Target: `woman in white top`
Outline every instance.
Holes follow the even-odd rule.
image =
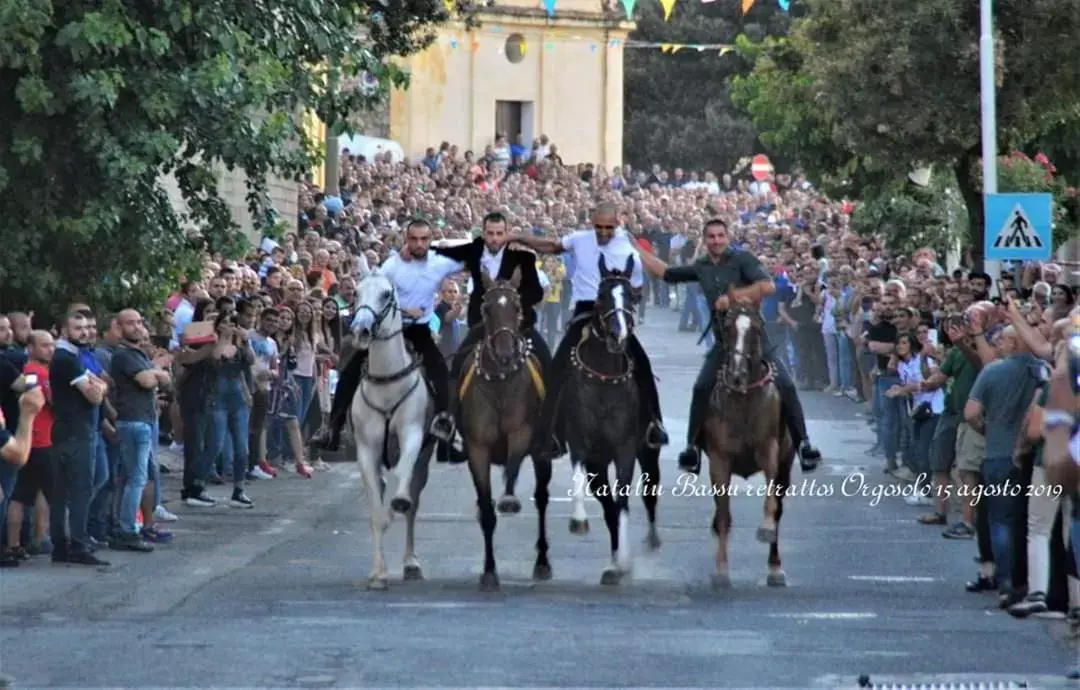
[[[913,333],[903,333],[898,338],[890,369],[895,368],[902,385],[890,388],[885,394],[889,397],[908,396],[912,427],[910,447],[904,452],[904,463],[917,476],[920,486],[926,486],[922,495],[909,502],[917,505],[929,505],[933,502],[926,494],[930,488],[930,448],[938,420],[944,410],[945,398],[943,389],[926,392],[921,391],[921,384],[930,377],[937,368],[936,362],[923,354],[921,342]]]

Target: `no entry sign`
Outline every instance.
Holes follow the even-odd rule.
[[[767,156],[760,154],[752,159],[751,173],[755,180],[761,181],[765,181],[769,179],[773,172],[773,167]]]

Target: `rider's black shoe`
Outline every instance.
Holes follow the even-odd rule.
[[[803,472],[810,472],[816,469],[821,461],[821,453],[806,440],[801,445],[799,449],[800,466]]]
[[[448,443],[452,442],[455,430],[455,426],[452,418],[449,413],[444,411],[437,414],[431,423],[430,430],[431,435],[444,442]]]
[[[649,448],[655,450],[661,448],[669,443],[669,437],[665,429],[659,421],[654,420],[649,426],[646,431],[645,442]]]
[[[693,446],[689,446],[681,452],[678,457],[678,462],[680,470],[692,474],[700,474],[701,466],[700,450]]]

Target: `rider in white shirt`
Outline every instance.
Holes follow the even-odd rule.
[[[618,224],[617,210],[610,204],[602,204],[595,209],[592,217],[594,230],[581,230],[557,239],[520,235],[514,239],[540,253],[554,254],[569,252],[574,254],[576,269],[572,277],[571,299],[574,303],[574,317],[567,327],[558,349],[554,356],[540,428],[556,429],[557,405],[560,385],[565,378],[562,374],[568,366],[571,348],[580,341],[583,330],[593,312],[601,281],[599,261],[602,256],[607,266],[624,267],[629,257],[634,257],[630,284],[636,290],[640,290],[644,282],[641,259],[632,239]],[[635,336],[631,335],[628,352],[634,360],[634,377],[646,403],[651,422],[646,432],[645,442],[650,448],[657,449],[668,443],[668,435],[663,426],[658,393],[648,356]]]
[[[433,337],[431,326],[438,291],[444,279],[463,270],[463,264],[436,253],[430,249],[433,232],[429,224],[422,220],[413,220],[406,226],[404,247],[384,261],[379,271],[394,284],[405,327],[402,334],[422,358],[425,373],[434,390],[435,416],[430,429],[430,434],[443,441],[449,441],[454,435],[454,425],[449,411],[449,368]],[[314,441],[323,448],[337,449],[341,431],[362,376],[367,351],[358,350],[341,372],[328,425]]]

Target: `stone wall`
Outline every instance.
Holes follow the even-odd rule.
[[[247,209],[245,175],[241,170],[228,171],[223,169],[219,173],[219,192],[231,209],[234,221],[241,227],[253,244],[257,245],[260,239],[253,227],[251,216]],[[298,184],[282,178],[271,178],[268,185],[270,199],[280,218],[288,223],[291,228],[295,229],[297,225],[298,209]],[[176,209],[181,212],[187,210],[173,175],[163,176],[162,181]]]

